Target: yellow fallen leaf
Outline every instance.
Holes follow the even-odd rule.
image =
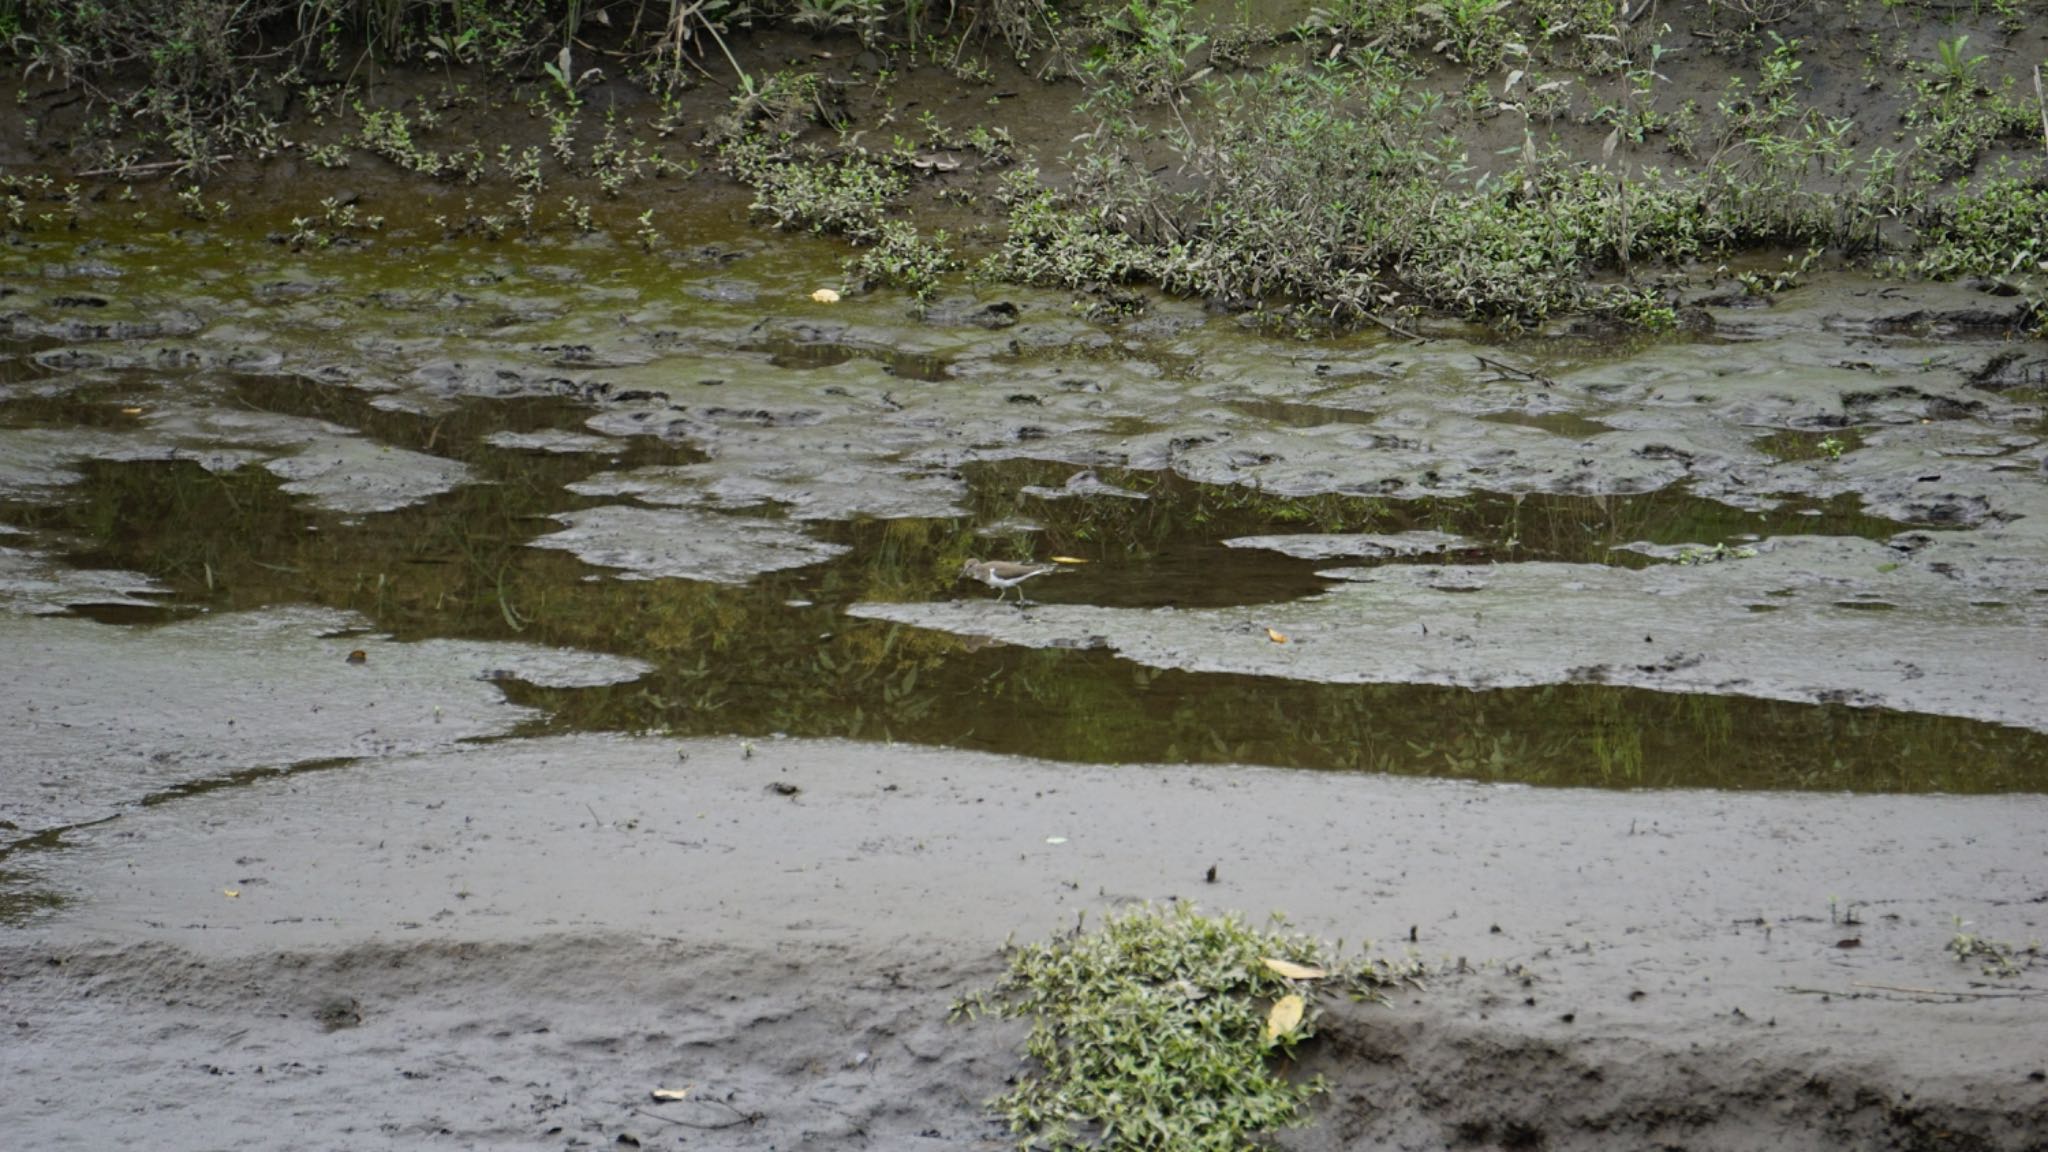
[[[1054,556],[1050,558],[1053,563],[1068,565],[1083,565],[1090,562],[1084,559],[1066,556]]]
[[[1270,640],[1276,644],[1285,644],[1289,642],[1286,635],[1268,627],[1266,632]]]
[[[1282,959],[1267,957],[1261,960],[1267,969],[1286,979],[1305,980],[1321,979],[1330,975],[1325,969],[1299,964]]]
[[[130,416],[138,416],[142,414],[144,409],[140,407],[125,407],[121,409],[122,414]]]
[[[223,890],[224,896],[231,899],[239,898],[240,893],[238,889],[229,888]]]
[[[1269,1042],[1291,1033],[1300,1025],[1305,1011],[1305,1003],[1302,996],[1291,994],[1277,1000],[1270,1011],[1264,1030],[1265,1039]]]
[[[651,1091],[652,1098],[657,1101],[669,1102],[687,1099],[689,1089],[670,1089],[658,1088]]]
[[[835,290],[828,288],[821,288],[811,293],[811,300],[821,304],[832,304],[840,301],[840,294]]]

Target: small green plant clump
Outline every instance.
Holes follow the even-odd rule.
[[[2031,969],[2044,955],[2038,942],[2024,947],[1959,930],[1945,948],[1960,963],[1976,963],[1983,974],[1990,977],[2009,978],[2021,975]]]
[[[719,158],[727,171],[756,191],[751,212],[785,230],[802,230],[821,235],[842,235],[857,244],[878,244],[884,240],[885,213],[905,194],[909,180],[895,167],[862,151],[830,160],[799,156],[778,149],[762,136],[750,136],[723,149]]]
[[[1731,548],[1724,542],[1709,548],[1687,548],[1678,554],[1674,562],[1681,566],[1696,566],[1721,562],[1734,559],[1754,559],[1758,554],[1756,549],[1744,546]]]
[[[1340,967],[1326,947],[1305,935],[1253,928],[1234,916],[1210,916],[1179,903],[1167,908],[1143,906],[1109,918],[1098,931],[1064,936],[1016,951],[1007,976],[992,991],[955,1005],[955,1016],[992,1015],[1033,1020],[1027,1051],[1041,1069],[992,1103],[1026,1149],[1093,1149],[1109,1152],[1242,1152],[1257,1134],[1303,1122],[1303,1107],[1323,1085],[1287,1081],[1272,1064],[1315,1033],[1317,992],[1338,986],[1361,998],[1379,998],[1387,988],[1419,979],[1418,966],[1360,958]]]
[[[908,292],[921,309],[939,290],[945,274],[959,267],[960,261],[951,248],[949,235],[942,229],[927,237],[908,221],[889,220],[882,223],[879,240],[844,263],[846,267],[866,288],[895,287]]]

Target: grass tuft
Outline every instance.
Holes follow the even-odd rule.
[[[1304,1106],[1324,1087],[1319,1080],[1295,1084],[1280,1073],[1286,1059],[1316,1031],[1318,994],[1341,988],[1364,999],[1419,976],[1415,966],[1360,958],[1343,965],[1317,940],[1298,934],[1252,928],[1235,915],[1209,916],[1179,903],[1166,908],[1147,905],[1110,917],[1096,932],[1064,936],[1016,951],[1009,971],[993,990],[954,1006],[958,1016],[992,1015],[1033,1021],[1026,1049],[1040,1069],[991,1103],[1026,1149],[1093,1149],[1110,1152],[1240,1152],[1262,1133],[1305,1122]],[[1299,996],[1300,1021],[1269,1036],[1275,1004]],[[1267,960],[1326,971],[1325,979],[1289,979]]]

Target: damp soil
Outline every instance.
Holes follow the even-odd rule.
[[[2022,940],[2042,926],[2041,799],[1511,789],[1339,774],[1134,764],[1105,768],[864,742],[570,736],[388,760],[215,790],[88,831],[62,854],[27,861],[71,903],[0,940],[10,1028],[0,1120],[39,1147],[138,1142],[174,1149],[273,1147],[281,1114],[299,1139],[350,1145],[999,1148],[1013,1145],[981,1105],[1025,1069],[1017,1025],[949,1019],[948,1007],[997,978],[1006,935],[1036,936],[1140,899],[1286,911],[1296,928],[1428,962],[1433,976],[1384,1007],[1333,998],[1293,1074],[1328,1078],[1309,1127],[1279,1136],[1282,1148],[2035,1148],[2047,1117],[2037,970],[1996,978],[1946,952],[1958,918],[1989,939]],[[108,1069],[122,1071],[122,1107],[80,1108]]]
[[[2037,834],[2048,784],[2048,504],[2039,396],[1981,384],[2011,350],[1934,319],[1983,303],[1967,291],[1837,279],[1785,294],[1765,318],[1727,308],[1717,337],[1629,343],[1360,335],[1308,348],[1166,300],[1132,324],[1098,324],[1047,293],[951,297],[919,316],[885,293],[813,302],[840,274],[832,246],[753,231],[737,203],[696,204],[656,266],[598,238],[447,239],[424,203],[352,245],[295,253],[261,213],[202,229],[129,224],[10,250],[0,374],[0,640],[19,685],[0,706],[0,985],[12,1031],[0,1123],[36,1146],[274,1147],[279,1116],[336,1145],[1005,1147],[980,1107],[1019,1067],[1015,1032],[947,1024],[946,1005],[994,976],[1002,944],[1132,900],[1186,898],[1412,948],[1437,971],[1426,995],[1337,1010],[1301,1070],[1334,1082],[1316,1122],[1282,1147],[2037,1147],[2044,1119],[2037,969],[1996,976],[1943,951],[1959,926],[2020,945],[2037,937],[2048,868]],[[1007,596],[958,578],[964,559],[1051,560],[1060,568]]]

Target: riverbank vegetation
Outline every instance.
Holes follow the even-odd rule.
[[[596,204],[627,198],[639,247],[658,249],[660,207],[676,180],[739,181],[763,224],[845,237],[851,287],[904,289],[921,306],[952,276],[1066,288],[1103,317],[1142,307],[1142,286],[1188,295],[1303,332],[1370,324],[1401,332],[1419,314],[1450,314],[1515,330],[1571,317],[1577,324],[1666,331],[1689,323],[1681,286],[1708,277],[1762,298],[1843,262],[1904,276],[1981,279],[1998,293],[2040,299],[2048,282],[2048,94],[2042,90],[2048,4],[2027,0],[1934,6],[1903,0],[1722,0],[1688,7],[1608,0],[1331,0],[1326,4],[986,0],[943,6],[909,0],[0,0],[0,21],[21,77],[15,106],[30,147],[60,172],[7,178],[7,222],[18,230],[77,218],[78,181],[169,177],[205,215],[208,181],[233,166],[290,160],[319,171],[379,166],[477,191],[446,231],[500,239],[541,227],[600,228]],[[298,244],[344,234],[307,211]]]

